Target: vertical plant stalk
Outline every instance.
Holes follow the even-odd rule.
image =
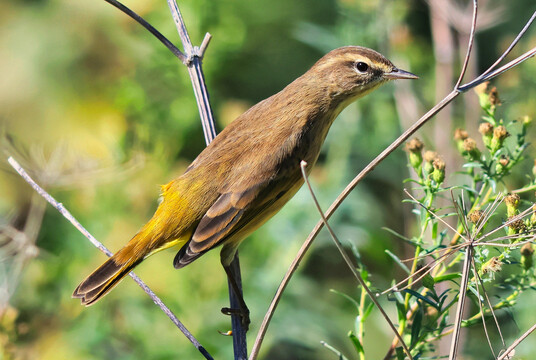
[[[211,35],[207,33],[200,47],[193,46],[192,44],[181,13],[175,0],[166,0],[171,12],[187,57],[187,59],[184,63],[187,67],[191,80],[203,128],[205,140],[208,146],[216,136],[215,126],[207,88],[206,88],[204,76],[202,69],[202,60],[206,49],[211,39]],[[247,329],[242,325],[241,316],[238,314],[231,314],[234,355],[236,360],[243,360],[247,359],[247,342],[246,333]],[[238,297],[243,297],[241,277],[238,253],[238,250],[230,266],[231,272],[238,287],[240,294],[235,294],[229,278],[228,280],[229,298],[231,308],[240,308]]]
[[[459,345],[459,341],[461,325],[463,314],[464,307],[465,303],[471,265],[474,253],[474,247],[471,245],[467,247],[466,254],[464,261],[462,273],[462,281],[460,287],[460,291],[454,326],[454,332],[452,337],[450,350],[449,355],[449,360],[455,360],[456,358]]]

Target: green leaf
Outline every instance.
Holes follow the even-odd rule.
[[[393,253],[390,251],[386,249],[385,251],[387,255],[389,255],[404,271],[408,274],[410,273],[410,269]]]
[[[406,356],[406,355],[402,347],[398,347],[395,349],[396,353],[397,360],[405,360]]]
[[[423,316],[422,311],[422,307],[420,307],[416,312],[413,321],[411,329],[411,335],[410,348],[414,348],[414,347],[417,343],[419,339],[419,335],[422,327],[422,322]]]
[[[358,310],[359,308],[359,304],[355,299],[348,295],[344,293],[338,291],[334,289],[330,289],[330,292],[334,293],[348,300],[353,304],[355,305]]]
[[[364,349],[358,338],[350,331],[348,334],[348,336],[352,342],[358,354],[364,354]]]
[[[374,303],[370,302],[367,306],[365,310],[363,315],[362,316],[363,319],[361,320],[365,321],[368,316],[369,316],[371,312],[374,307]]]
[[[452,274],[447,274],[434,277],[433,278],[434,282],[436,283],[440,283],[440,282],[452,280],[457,279],[461,277],[461,274],[459,273],[450,273]]]
[[[434,222],[432,226],[432,239],[436,239],[438,235],[438,222]]]
[[[437,308],[437,306],[436,302],[435,302],[419,293],[411,289],[405,289],[407,290],[403,290],[403,292],[408,293],[417,298],[423,301],[436,308]]]
[[[466,163],[461,167],[466,168],[482,168],[482,164],[477,162],[472,162],[470,163]]]
[[[381,229],[386,231],[390,233],[396,237],[406,241],[410,241],[410,238],[406,237],[403,235],[391,229],[386,227],[382,227]]]
[[[430,290],[435,292],[434,288],[435,282],[434,278],[428,273],[423,277],[422,282],[424,287]]]
[[[340,351],[335,348],[324,341],[319,342],[325,347],[337,355],[339,360],[348,360]]]
[[[396,302],[397,313],[398,317],[398,321],[401,322],[405,321],[406,317],[406,309],[403,302]]]

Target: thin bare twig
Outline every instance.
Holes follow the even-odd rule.
[[[465,296],[467,289],[472,260],[473,258],[474,249],[472,246],[468,246],[466,251],[466,255],[464,261],[462,273],[462,280],[460,286],[460,291],[458,299],[458,304],[454,324],[454,331],[451,342],[451,346],[449,354],[449,360],[455,360],[457,355],[461,325],[466,296]]]
[[[375,304],[402,345],[409,359],[413,360],[409,349],[402,338],[401,334],[399,333],[387,314],[361,276],[352,262],[349,256],[344,249],[344,248],[329,224],[319,203],[313,190],[305,170],[308,164],[304,161],[301,161],[300,165],[302,173],[302,176],[308,188],[314,203],[329,233],[341,255],[354,276],[370,297],[371,301]]]
[[[172,43],[162,34],[140,16],[127,7],[121,3],[115,0],[103,0],[117,8],[124,13],[129,16],[136,21],[146,29],[165,45],[172,53],[184,63],[186,64],[188,57],[184,54]]]
[[[8,162],[19,175],[40,195],[56,209],[77,229],[96,247],[109,257],[113,255],[107,248],[89,233],[63,205],[57,201],[34,181],[30,176],[13,157],[9,156]],[[207,351],[186,328],[174,314],[154,293],[139,277],[130,271],[129,275],[151,298],[155,304],[159,306],[161,309],[170,319],[192,343],[206,359],[213,359]]]
[[[205,139],[207,145],[215,138],[216,133],[213,116],[208,93],[205,82],[201,64],[202,58],[210,40],[211,35],[207,33],[200,48],[193,46],[189,36],[183,19],[178,6],[175,0],[167,0],[171,12],[188,60],[184,63],[187,67],[191,80],[203,127]]]
[[[455,88],[458,88],[462,81],[468,66],[471,52],[473,47],[475,35],[477,18],[478,2],[477,0],[473,0],[473,13],[472,20],[471,29],[469,37],[468,46],[466,54],[462,68],[458,79],[455,85]]]
[[[527,330],[524,334],[514,341],[510,347],[506,350],[504,352],[497,360],[506,360],[513,359],[514,353],[514,349],[526,338],[533,332],[536,330],[536,325],[535,323],[532,327]]]
[[[479,307],[480,313],[482,318],[482,322],[485,335],[489,347],[491,351],[494,359],[496,357],[488,332],[486,323],[484,315],[484,309],[482,304],[480,292],[479,288],[479,284],[482,285],[483,291],[485,295],[486,293],[484,286],[476,268],[475,262],[471,259],[471,265],[474,274],[478,281],[475,287],[477,294],[477,300]],[[490,305],[490,310],[492,314],[494,319],[496,319],[495,314],[491,306]],[[486,300],[488,299],[486,294]],[[497,329],[500,329],[499,325]],[[502,333],[501,338],[502,340]]]
[[[529,28],[536,18],[536,10],[523,28],[509,46],[499,58],[485,71],[483,73],[481,76],[485,76],[491,72],[512,50]]]

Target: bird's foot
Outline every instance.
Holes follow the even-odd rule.
[[[249,328],[250,320],[249,314],[250,314],[249,310],[247,307],[243,308],[232,308],[224,307],[220,310],[223,314],[232,316],[233,315],[237,315],[241,317],[241,323],[245,330],[247,332]]]

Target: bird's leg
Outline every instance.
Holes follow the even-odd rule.
[[[231,303],[231,308],[222,308],[221,310],[223,314],[230,315],[239,315],[242,319],[242,325],[247,333],[250,322],[249,314],[249,310],[244,300],[243,295],[241,289],[238,284],[238,281],[240,281],[239,274],[236,274],[233,270],[232,265],[223,265],[223,266],[227,275],[229,283],[235,296],[234,297],[238,302],[238,304]],[[235,306],[238,305],[238,308]]]

